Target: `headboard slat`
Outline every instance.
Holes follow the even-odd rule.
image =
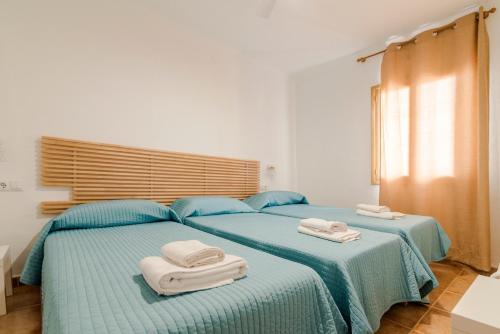
[[[42,137],[42,184],[46,186],[64,186],[72,188],[72,200],[66,201],[42,202],[42,212],[48,214],[57,214],[74,205],[100,200],[131,198],[151,199],[167,205],[181,197],[201,195],[222,195],[242,199],[258,192],[260,168],[259,161],[224,158],[137,148],[48,137]]]

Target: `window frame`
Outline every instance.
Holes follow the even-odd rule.
[[[371,87],[371,185],[380,185],[380,171],[381,149],[381,100],[380,85],[376,85]]]

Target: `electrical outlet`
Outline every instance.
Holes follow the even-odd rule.
[[[9,191],[10,189],[8,182],[2,181],[0,181],[0,191]]]
[[[7,192],[13,192],[22,191],[22,185],[17,181],[0,181],[0,191]]]

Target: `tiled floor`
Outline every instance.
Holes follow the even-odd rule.
[[[378,334],[444,334],[451,333],[451,323],[450,312],[460,299],[478,274],[471,269],[463,265],[449,261],[445,261],[438,263],[432,263],[431,268],[439,280],[440,286],[430,294],[430,304],[426,305],[411,303],[406,303],[394,305],[384,316]]]
[[[41,305],[40,290],[38,287],[28,286],[20,286],[14,288],[14,292],[13,296],[7,297],[7,314],[3,316],[0,316],[0,334],[16,334],[41,333]]]
[[[451,322],[449,313],[478,274],[465,266],[449,261],[430,264],[440,283],[440,287],[430,294],[430,305],[411,303],[394,305],[383,317],[378,334],[445,334],[451,332]],[[10,334],[41,333],[41,316],[40,293],[39,288],[27,286],[21,286],[14,289],[14,295],[7,298],[8,315],[0,316],[0,334]]]

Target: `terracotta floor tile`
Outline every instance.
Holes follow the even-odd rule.
[[[38,306],[26,307],[12,312],[0,317],[0,334],[16,334],[41,333],[41,305],[36,305]]]
[[[446,286],[453,281],[454,278],[462,272],[462,270],[458,270],[454,267],[446,266],[435,266],[431,267],[432,270],[436,276],[440,284],[440,286]]]
[[[460,278],[465,280],[470,283],[471,283],[477,278],[478,274],[478,273],[473,271],[469,269],[465,269],[457,276],[460,277]]]
[[[384,317],[381,321],[381,325],[379,329],[376,333],[377,334],[408,334],[412,331],[411,330],[410,328],[403,327],[403,326],[385,318]]]
[[[430,266],[433,271],[438,270],[446,270],[451,271],[457,274],[461,272],[464,266],[456,262],[453,262],[448,260],[444,260],[440,262],[432,262],[431,261]]]
[[[450,313],[446,312],[432,308],[419,323],[415,328],[415,330],[424,334],[447,334],[451,333],[451,322]]]
[[[462,295],[448,291],[445,291],[433,306],[434,307],[441,309],[445,311],[451,312],[452,310],[462,297]]]
[[[429,300],[431,305],[437,301],[441,295],[446,289],[447,286],[443,285],[438,286],[440,287],[433,289],[429,295],[428,294]]]
[[[429,295],[430,303],[433,304],[440,296],[446,289],[459,273],[460,274],[463,270],[455,266],[452,266],[448,264],[436,263],[431,263],[431,268],[436,276],[438,280],[439,284],[438,288],[434,289]]]
[[[40,287],[36,286],[31,286],[24,285],[14,288],[13,295],[6,298],[7,306],[7,312],[13,312],[21,308],[29,306],[38,305],[41,303]]]
[[[447,290],[453,292],[464,295],[463,294],[465,293],[472,283],[472,281],[458,277],[458,278],[453,281],[448,287]]]
[[[393,306],[384,316],[388,319],[400,324],[406,327],[412,328],[427,311],[428,307],[425,305],[417,303],[401,303]]]

